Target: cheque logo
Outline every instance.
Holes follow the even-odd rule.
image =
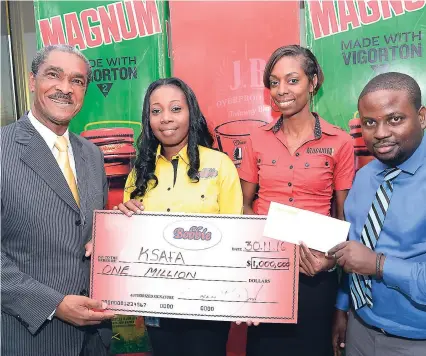
[[[180,227],[175,229],[173,233],[174,233],[173,238],[176,239],[203,240],[207,241],[211,240],[212,234],[207,230],[209,229],[202,227],[204,226],[193,226],[188,230],[190,231],[185,231],[185,229]]]
[[[219,229],[212,224],[204,221],[178,221],[180,222],[175,222],[167,226],[164,231],[164,239],[173,246],[186,250],[203,250],[211,248],[218,244],[221,241],[222,235]]]

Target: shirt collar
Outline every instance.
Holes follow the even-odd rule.
[[[185,163],[189,165],[189,157],[187,151],[187,145],[185,145],[177,154],[172,157],[172,159],[181,158]],[[159,157],[161,157],[166,160],[167,160],[161,153],[161,144],[159,144],[157,148],[156,157],[156,161],[158,161]]]
[[[407,173],[414,175],[418,169],[422,166],[425,161],[426,155],[426,139],[423,135],[422,141],[419,146],[412,155],[408,159],[398,166],[398,168]],[[387,169],[391,167],[383,163],[376,159],[376,164],[378,171],[377,175],[381,174]]]
[[[31,123],[39,134],[40,134],[48,146],[50,150],[53,150],[54,146],[55,143],[58,137],[56,134],[38,120],[35,117],[31,111],[29,111],[27,115]],[[70,142],[69,137],[69,130],[67,129],[63,136],[67,138],[68,142]],[[70,149],[71,145],[69,145]]]
[[[315,139],[320,139],[323,133],[330,135],[336,135],[336,131],[338,128],[322,119],[317,113],[313,112],[312,113],[315,118],[314,135]],[[283,116],[278,117],[280,118],[274,120],[270,123],[263,126],[261,128],[266,131],[273,130],[271,131],[275,133],[282,127],[283,123]]]
[[[267,131],[271,130],[275,133],[281,128],[283,121],[283,119],[281,115],[278,119],[275,119],[271,121],[271,122],[260,127],[262,129],[265,131]]]

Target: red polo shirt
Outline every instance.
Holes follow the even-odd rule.
[[[331,198],[334,190],[346,190],[351,188],[354,175],[354,152],[352,140],[349,134],[337,127],[325,121],[314,113],[316,119],[315,128],[311,138],[302,145],[291,155],[287,148],[285,135],[280,128],[283,122],[281,118],[256,130],[253,130],[243,150],[242,161],[238,171],[241,179],[253,183],[259,183],[258,199],[253,202],[253,209],[256,214],[266,215],[271,201],[288,205],[326,215],[330,215]]]

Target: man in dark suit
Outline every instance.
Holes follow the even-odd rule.
[[[107,198],[107,185],[102,154],[96,146],[68,130],[69,123],[81,109],[91,74],[89,61],[78,50],[68,45],[47,46],[38,52],[33,61],[29,87],[35,96],[30,111],[16,122],[2,128],[1,195],[1,327],[2,331],[1,354],[5,356],[68,356],[108,355],[107,346],[111,336],[107,321],[114,315],[106,310],[106,303],[88,298],[90,262],[85,256],[85,246],[91,239],[93,210],[104,208]]]

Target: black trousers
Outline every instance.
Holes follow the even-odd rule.
[[[160,318],[160,327],[155,327],[147,326],[148,332],[153,350],[154,356],[226,356],[226,347],[230,326],[229,322],[194,320],[172,319]]]
[[[82,349],[79,356],[109,356],[110,354],[108,348],[104,344],[97,330],[93,329],[85,333]]]
[[[261,324],[256,327],[248,327],[247,356],[333,356],[331,337],[332,320],[335,307],[337,288],[337,273],[333,272],[323,272],[314,277],[308,277],[300,273],[299,288],[298,324]]]

